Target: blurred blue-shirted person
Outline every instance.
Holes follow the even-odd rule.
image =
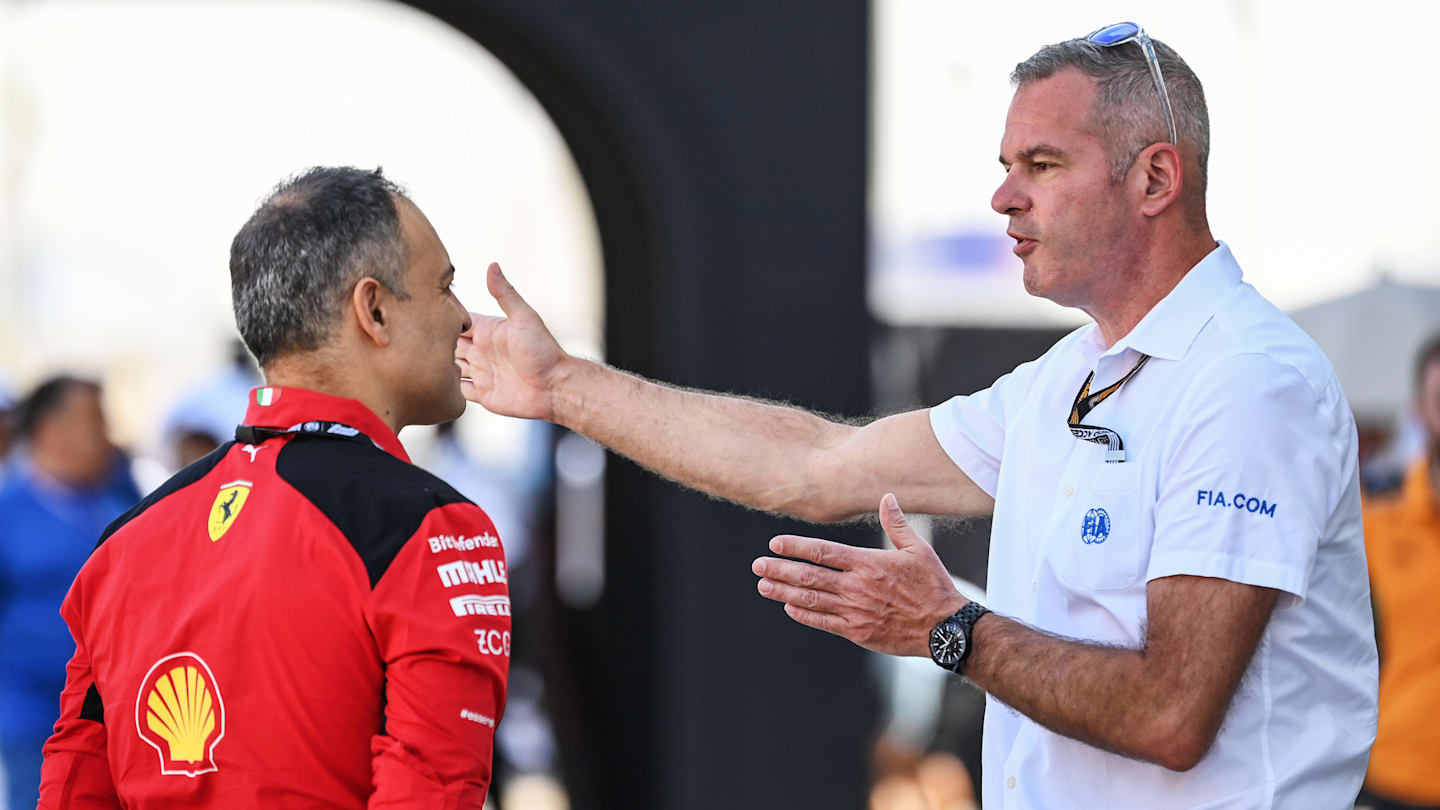
[[[0,482],[4,481],[8,465],[7,461],[12,441],[11,414],[15,404],[11,396],[6,377],[0,371]]]
[[[33,808],[37,802],[42,746],[54,725],[66,667],[75,645],[57,609],[105,526],[140,499],[125,458],[109,440],[101,403],[101,388],[95,383],[63,375],[40,384],[12,413],[16,444],[0,486],[0,749],[8,795],[0,798],[0,807]]]

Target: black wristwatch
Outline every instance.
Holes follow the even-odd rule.
[[[971,600],[959,612],[938,622],[930,632],[929,647],[932,660],[942,668],[958,674],[963,674],[963,666],[971,651],[973,628],[976,622],[990,610]]]

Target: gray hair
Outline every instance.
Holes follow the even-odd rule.
[[[356,282],[370,276],[401,298],[408,298],[404,279],[407,256],[400,230],[396,199],[407,196],[401,188],[383,176],[382,170],[367,171],[349,167],[316,167],[280,182],[235,236],[230,253],[232,300],[240,337],[262,368],[281,355],[317,349],[328,339]]]
[[[1107,143],[1112,181],[1120,181],[1141,151],[1155,143],[1169,140],[1162,105],[1146,57],[1137,42],[1103,48],[1079,38],[1046,46],[1016,67],[1009,78],[1015,87],[1047,78],[1066,68],[1076,68],[1095,80],[1098,90],[1090,120]],[[1210,137],[1208,110],[1200,80],[1174,49],[1152,37],[1171,104],[1180,147],[1194,149],[1199,169],[1197,200],[1204,204]]]

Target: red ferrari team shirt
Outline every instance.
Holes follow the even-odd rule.
[[[70,590],[61,610],[76,642],[54,734],[46,745],[39,806],[42,810],[189,808],[481,808],[490,783],[494,735],[505,701],[511,638],[510,606],[503,548],[489,517],[445,483],[412,465],[394,433],[361,403],[300,389],[255,388],[245,424],[226,445],[182,471],[109,527]]]

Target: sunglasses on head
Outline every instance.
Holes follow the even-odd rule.
[[[1141,26],[1132,22],[1121,22],[1103,27],[1087,36],[1086,41],[1101,47],[1113,47],[1122,45],[1133,41],[1140,47],[1148,63],[1161,103],[1168,129],[1170,142],[1178,144],[1176,126],[1165,82],[1152,40]]]

